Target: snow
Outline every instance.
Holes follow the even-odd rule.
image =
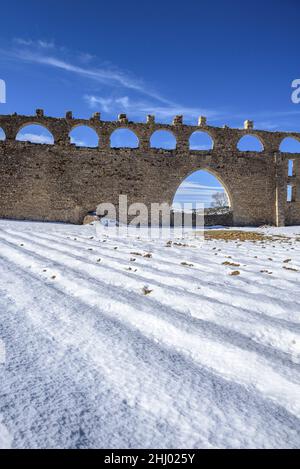
[[[102,226],[80,226],[7,221],[1,220],[0,226],[0,338],[5,348],[0,361],[0,447],[35,448],[300,448],[300,227],[274,228],[267,227],[253,230],[283,237],[261,242],[188,239],[168,247],[165,240],[149,240],[121,237]],[[225,265],[226,261],[240,266]],[[238,269],[239,275],[229,275]]]

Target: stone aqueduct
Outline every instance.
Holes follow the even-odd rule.
[[[5,218],[81,223],[86,214],[94,210],[100,202],[110,202],[117,205],[119,194],[127,194],[129,203],[143,202],[148,205],[153,202],[171,204],[175,193],[182,180],[194,171],[201,169],[207,170],[216,176],[227,190],[233,211],[233,220],[235,226],[270,224],[278,226],[300,224],[300,154],[280,153],[280,143],[287,137],[292,137],[300,141],[300,133],[272,132],[254,129],[252,121],[246,121],[243,129],[210,126],[202,116],[196,126],[183,124],[182,116],[176,116],[171,124],[156,124],[154,116],[148,116],[146,123],[131,123],[123,113],[116,121],[102,121],[98,112],[88,120],[73,118],[72,113],[67,111],[65,118],[45,117],[43,110],[36,110],[36,116],[0,115],[0,126],[5,134],[5,140],[0,142],[0,217]],[[41,125],[49,130],[54,138],[54,145],[38,144],[16,141],[17,132],[31,123]],[[79,148],[70,143],[70,130],[82,125],[93,128],[99,137],[99,146],[95,148]],[[111,148],[110,135],[118,128],[131,129],[139,139],[139,147],[135,149],[127,148]],[[167,130],[176,137],[176,150],[150,149],[150,137],[157,130]],[[206,132],[213,139],[213,148],[209,150],[189,150],[189,138],[197,130]],[[248,134],[256,136],[264,146],[261,152],[241,152],[236,147],[241,137]],[[287,201],[287,185],[292,186],[292,201]],[[293,160],[293,174],[288,176],[288,160]]]

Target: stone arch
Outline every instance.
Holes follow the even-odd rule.
[[[73,125],[69,133],[70,143],[75,145],[77,147],[86,147],[95,148],[99,146],[100,139],[98,134],[96,130],[91,126],[80,123]]]
[[[287,136],[282,140],[280,144],[279,149],[280,152],[291,153],[300,153],[300,139],[290,136]]]
[[[260,137],[258,135],[254,134],[246,134],[240,138],[237,144],[237,149],[240,151],[263,152],[265,147],[264,143]]]
[[[197,130],[190,135],[189,140],[189,146],[190,150],[209,150],[213,149],[214,145],[214,140],[210,134],[207,131]]]
[[[161,149],[172,150],[176,149],[177,143],[176,137],[172,131],[171,130],[163,129],[159,129],[155,131],[151,134],[150,141],[150,147],[153,148]]]
[[[181,180],[176,183],[175,191],[173,186],[171,198],[171,204],[173,204],[177,193],[181,185],[188,179],[193,175],[200,172],[204,172],[207,173],[215,178],[223,189],[226,194],[228,200],[228,204],[231,211],[235,210],[234,209],[234,203],[233,198],[232,191],[227,183],[221,175],[217,172],[209,167],[205,166],[205,167],[196,168],[189,172],[179,179]]]
[[[0,128],[0,141],[4,141],[6,140],[6,136],[5,132],[2,128],[1,126]]]
[[[43,144],[54,145],[54,137],[50,130],[44,125],[38,122],[31,122],[29,123],[24,123],[18,130],[16,136],[16,141],[23,141],[32,143],[37,144]]]
[[[110,137],[110,147],[113,148],[138,148],[140,143],[138,137],[134,131],[126,127],[116,128],[111,134]]]

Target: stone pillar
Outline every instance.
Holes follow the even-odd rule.
[[[177,135],[175,135],[176,139],[176,151],[180,153],[181,152],[187,153],[186,154],[188,157],[189,153],[189,141],[188,137],[185,132],[177,132]]]
[[[110,147],[110,133],[104,128],[101,129],[101,134],[99,140],[99,148],[105,149],[109,149]]]
[[[293,174],[295,177],[295,184],[294,188],[295,196],[295,200],[298,202],[300,202],[300,158],[298,157],[299,158],[295,158],[293,162]]]
[[[18,128],[13,127],[15,126],[11,126],[5,127],[3,126],[2,128],[5,134],[5,141],[15,141],[18,132]]]
[[[70,138],[68,129],[50,129],[54,138],[54,144],[63,145],[69,145],[70,143]]]
[[[281,155],[277,153],[274,154],[275,172],[275,226],[279,227],[281,226],[285,226],[285,220],[286,200],[287,194],[286,196],[287,187],[286,180],[287,182],[286,167],[286,161],[282,159]]]
[[[139,148],[144,151],[148,151],[150,147],[150,138],[148,137],[140,137],[139,140]]]

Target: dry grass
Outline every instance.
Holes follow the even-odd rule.
[[[205,230],[204,236],[206,240],[214,239],[218,240],[243,241],[255,241],[253,242],[260,241],[271,240],[272,238],[271,236],[267,236],[262,233],[255,232],[250,231],[226,230]]]
[[[184,266],[193,267],[193,264],[183,261],[182,263],[181,261],[181,265]]]
[[[153,290],[149,289],[148,286],[144,286],[142,289],[143,294],[146,295],[150,294]]]
[[[283,241],[290,240],[290,238],[285,236],[279,235],[265,235],[264,233],[252,231],[227,230],[226,230],[205,230],[204,235],[205,240],[218,240],[233,241],[237,241],[241,242],[248,241],[264,243],[266,241]]]
[[[230,261],[226,261],[221,264],[227,266],[239,267],[240,265],[239,263],[229,262]]]
[[[299,272],[297,271],[299,270],[291,267],[283,266],[284,269],[287,270],[295,272]]]
[[[152,258],[152,253],[146,253],[142,254],[144,253],[135,252],[131,252],[130,254],[136,256],[141,256],[145,258]],[[136,259],[130,259],[133,261]]]
[[[145,258],[152,258],[152,254],[151,253],[147,253],[142,256]]]

